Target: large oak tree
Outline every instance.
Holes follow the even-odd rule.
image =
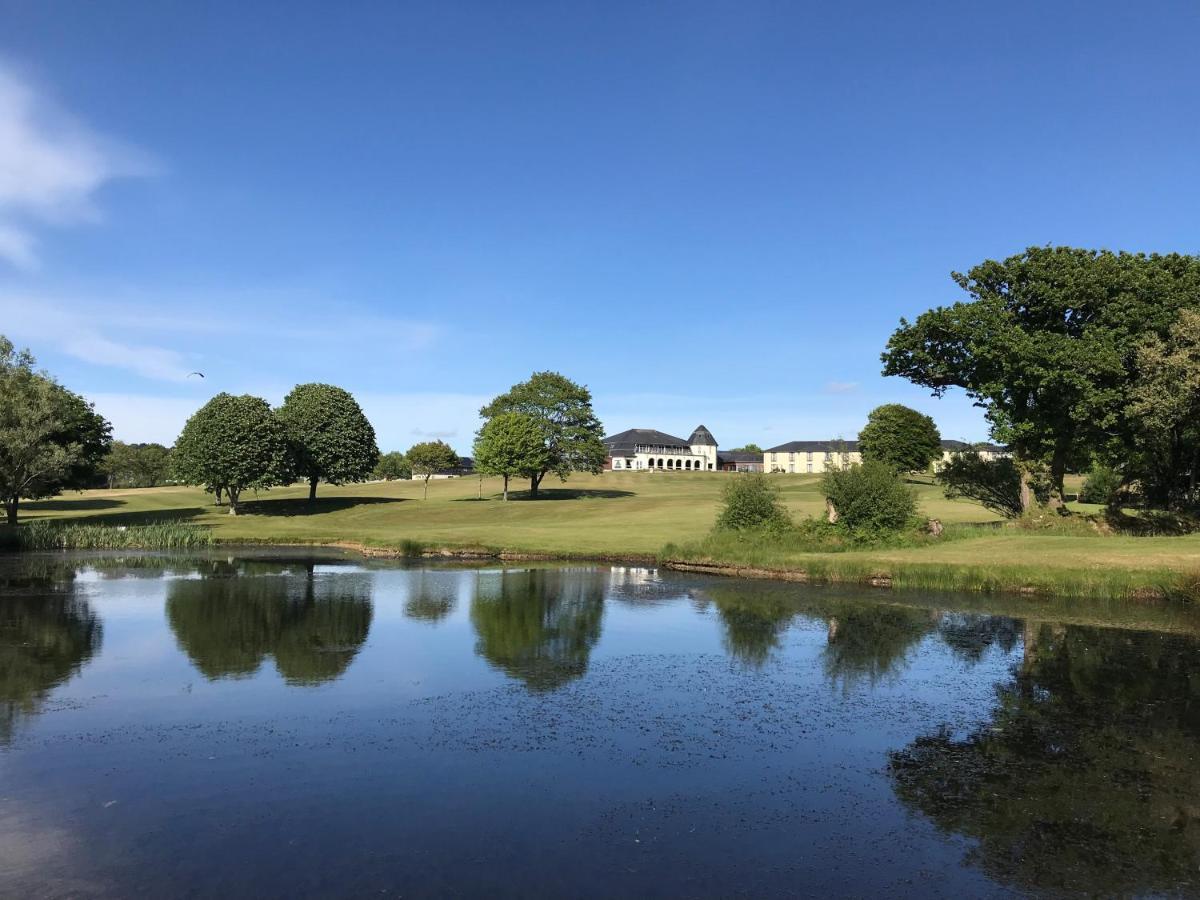
[[[479,411],[486,421],[502,413],[516,412],[528,415],[538,423],[544,436],[546,455],[541,467],[530,475],[530,497],[536,498],[541,482],[547,474],[553,473],[565,480],[572,471],[599,473],[607,454],[602,443],[603,427],[593,411],[590,391],[557,372],[535,372],[529,379],[514,386]]]

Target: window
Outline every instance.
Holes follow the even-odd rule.
[[[811,460],[807,462],[807,472],[812,474],[813,470],[813,464]]]

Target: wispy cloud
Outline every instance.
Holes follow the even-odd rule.
[[[11,68],[0,61],[0,260],[25,270],[37,266],[35,229],[46,226],[60,227],[97,221],[101,217],[93,195],[105,184],[119,178],[150,175],[158,168],[145,154],[95,132],[60,107]]]
[[[825,392],[829,394],[847,394],[856,392],[860,386],[858,382],[828,381],[824,387]]]

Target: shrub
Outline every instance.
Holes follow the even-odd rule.
[[[723,489],[723,507],[716,521],[715,529],[736,531],[755,530],[783,531],[791,525],[790,517],[780,501],[778,489],[762,473],[736,475]]]
[[[909,526],[915,518],[917,506],[915,495],[903,482],[899,474],[888,464],[875,460],[869,460],[862,463],[828,470],[821,480],[821,491],[837,513],[837,525],[860,539],[869,539],[895,533]]]
[[[1111,468],[1099,465],[1094,467],[1088,476],[1079,494],[1079,502],[1103,505],[1107,506],[1113,502],[1122,485],[1123,480],[1121,475]]]
[[[1022,515],[1020,472],[1011,458],[1001,458],[990,461],[983,459],[975,450],[954,455],[938,472],[936,478],[945,488],[946,497],[950,499],[968,498],[1005,517],[1016,518]]]

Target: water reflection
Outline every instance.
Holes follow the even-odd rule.
[[[535,569],[480,574],[469,615],[477,633],[476,653],[535,691],[553,690],[583,675],[587,668],[590,652],[600,637],[606,585],[604,573],[594,570]]]
[[[278,574],[246,577],[239,566],[229,572],[222,563],[216,563],[199,579],[171,581],[167,590],[166,615],[177,642],[198,670],[209,679],[249,677],[259,670],[268,654],[274,657],[276,669],[292,685],[316,685],[335,679],[344,673],[366,640],[373,616],[369,578],[360,574],[340,574],[329,577],[317,576],[311,564],[300,575]]]
[[[405,603],[404,613],[409,618],[420,622],[437,623],[449,616],[456,604],[456,596],[458,580],[454,573],[420,570],[411,574],[410,594]]]
[[[905,804],[929,817],[941,830],[965,835],[978,842],[969,859],[1001,882],[1018,889],[1098,895],[1171,894],[1193,890],[1200,857],[1200,785],[1200,647],[1192,638],[1089,627],[1030,625],[1026,628],[1024,656],[1009,682],[998,687],[998,704],[991,719],[960,739],[946,726],[925,735],[891,756],[890,769],[896,793]]]
[[[794,598],[775,592],[749,591],[744,588],[721,588],[709,589],[704,595],[715,605],[723,630],[723,641],[726,651],[741,663],[753,668],[761,668],[781,645],[782,636],[798,612]]]
[[[39,571],[26,570],[19,579],[6,578],[0,589],[0,744],[9,743],[20,720],[38,713],[52,690],[75,675],[101,648],[102,625],[86,600],[76,595],[73,582],[74,567],[68,569],[58,566]]]
[[[823,657],[825,671],[830,680],[847,690],[861,681],[875,686],[880,680],[897,675],[907,661],[911,650],[927,635],[934,630],[938,613],[929,610],[892,606],[847,603],[832,611],[827,617],[828,635]]]

